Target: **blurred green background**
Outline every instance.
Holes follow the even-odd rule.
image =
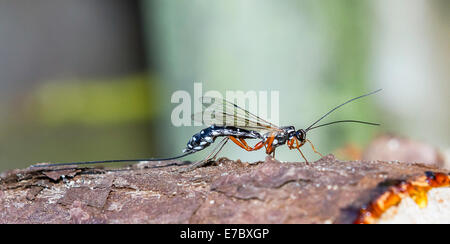
[[[0,170],[25,167],[36,162],[60,162],[170,156],[179,155],[187,140],[202,127],[174,127],[169,119],[175,105],[170,102],[171,94],[179,89],[193,93],[194,82],[203,82],[203,91],[217,90],[225,94],[226,90],[280,91],[280,124],[305,128],[332,107],[348,99],[379,88],[385,89],[381,93],[344,107],[325,120],[358,119],[379,122],[384,126],[376,128],[354,125],[338,125],[312,131],[308,136],[324,155],[350,144],[363,148],[377,133],[390,132],[428,142],[448,152],[450,141],[450,116],[448,92],[450,88],[450,2],[445,0],[375,0],[371,1],[329,0],[224,0],[220,1],[198,0],[183,1],[165,0],[122,1],[117,0],[0,0]],[[264,152],[248,153],[229,143],[221,156],[248,161],[264,160]],[[299,160],[299,154],[281,147],[276,153],[279,160]],[[309,147],[303,150],[311,161],[318,158]],[[187,159],[198,160],[205,156],[206,150]]]

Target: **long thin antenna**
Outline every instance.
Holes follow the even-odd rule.
[[[153,159],[155,158],[139,159],[135,159],[115,160],[109,160],[95,161],[75,162],[63,163],[47,164],[43,164],[33,165],[30,167],[42,167],[63,166],[77,165],[96,164],[112,163],[119,162],[129,162],[150,161],[165,161],[172,160],[184,157],[194,152],[190,152],[174,157],[167,158]]]
[[[364,121],[352,120],[341,120],[339,121],[334,121],[329,123],[323,124],[309,128],[310,129],[305,130],[307,133],[307,131],[315,129],[321,127],[338,123],[345,123],[343,122],[357,123],[369,125],[378,126],[381,124],[369,122]]]
[[[312,127],[324,118],[337,109],[346,104],[358,99],[374,94],[382,90],[383,89],[379,89],[379,90],[374,91],[370,93],[363,95],[360,96],[349,100],[345,102],[334,108],[324,115],[319,119],[312,124],[306,129],[304,130],[306,131],[310,130]]]

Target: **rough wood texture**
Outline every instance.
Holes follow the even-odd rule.
[[[264,162],[252,164],[230,161],[224,158],[212,165],[181,174],[175,172],[179,167],[180,162],[166,162],[167,166],[161,163],[146,166],[142,164],[120,169],[65,168],[32,168],[21,170],[13,170],[2,174],[0,180],[0,223],[352,223],[356,218],[360,208],[382,193],[390,186],[408,178],[423,174],[428,171],[449,173],[445,170],[420,165],[395,162],[367,161],[342,162],[336,159],[331,154],[309,165],[302,162],[294,163],[282,163],[273,160],[268,156]]]

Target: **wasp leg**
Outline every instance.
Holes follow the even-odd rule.
[[[322,157],[324,157],[321,153],[316,150],[314,146],[311,142],[310,140],[306,139],[307,142],[309,142],[314,152],[318,154]]]
[[[295,147],[294,146],[295,138],[293,138],[287,142],[285,143],[287,144],[289,149],[294,149]]]
[[[188,172],[200,167],[201,167],[213,161],[214,161],[218,154],[223,148],[228,141],[229,138],[226,137],[221,141],[220,142],[205,159],[194,163],[184,168],[178,170],[177,172],[180,173]]]
[[[248,151],[253,151],[258,150],[264,146],[264,142],[262,141],[256,144],[253,148],[249,146],[243,138],[239,138],[239,140],[236,138],[232,136],[229,136],[229,140],[230,139],[236,144],[240,147]]]
[[[267,140],[265,144],[267,145],[266,150],[266,154],[271,154],[273,152],[274,148],[272,146],[273,140],[274,142],[275,136],[273,135],[271,135]]]
[[[309,164],[308,160],[306,158],[300,149],[301,148],[297,148],[297,149],[300,153],[301,155],[304,159],[307,165],[308,164]]]
[[[228,141],[228,138],[224,138],[223,142],[224,140],[224,142],[217,151],[212,157],[210,160],[215,160],[217,156],[223,148]]]
[[[299,151],[304,160],[305,160],[306,164],[309,164],[308,160],[306,158],[300,149],[300,147],[304,145],[304,143],[301,143],[301,144],[297,141],[299,140],[295,138],[295,142],[296,144],[295,148]]]

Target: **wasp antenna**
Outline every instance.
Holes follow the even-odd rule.
[[[181,158],[193,153],[194,152],[189,152],[175,157],[165,158],[153,159],[155,158],[139,159],[134,159],[114,160],[109,160],[95,161],[75,162],[63,163],[47,164],[43,164],[33,165],[29,167],[42,167],[63,166],[79,165],[98,164],[110,163],[125,162],[130,162],[151,161],[165,161],[177,159]]]
[[[339,121],[334,121],[329,123],[323,124],[309,128],[310,129],[305,130],[306,132],[310,130],[316,129],[317,128],[334,124],[341,123],[346,123],[344,122],[353,123],[357,123],[369,125],[377,126],[381,125],[377,123],[363,121],[353,120],[341,120]]]
[[[310,130],[313,126],[330,114],[339,108],[351,102],[364,97],[374,94],[382,90],[383,89],[379,89],[377,90],[360,96],[349,100],[339,105],[328,112],[319,119],[312,124],[306,129],[304,130],[306,131]]]

